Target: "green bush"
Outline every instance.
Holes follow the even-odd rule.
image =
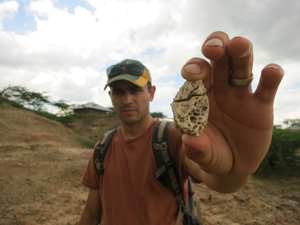
[[[161,118],[162,119],[167,117],[161,112],[153,112],[149,114],[154,118]]]
[[[96,143],[95,141],[85,137],[82,136],[78,138],[77,141],[82,145],[88,148],[89,148],[93,149]]]
[[[300,131],[285,130],[281,129],[273,128],[273,134],[271,144],[268,152],[266,156],[258,169],[255,174],[259,176],[267,177],[282,176],[300,176],[300,158],[299,154],[300,146]]]

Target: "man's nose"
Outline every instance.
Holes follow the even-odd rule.
[[[130,104],[134,101],[131,100],[133,99],[131,94],[129,93],[125,93],[124,98],[124,104]]]

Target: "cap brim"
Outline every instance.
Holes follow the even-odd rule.
[[[144,75],[142,76],[136,76],[129,74],[121,74],[109,80],[107,84],[105,85],[104,90],[112,83],[119,80],[125,80],[130,82],[138,86],[143,87],[146,85],[149,80],[149,79],[144,77]]]

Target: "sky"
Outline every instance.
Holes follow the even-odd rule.
[[[260,73],[264,66],[270,63],[276,63],[282,66],[285,71],[285,76],[279,88],[274,104],[274,118],[275,124],[279,124],[286,118],[300,118],[300,29],[300,0],[253,0],[249,1],[227,0],[103,0],[0,0],[0,91],[5,87],[19,85],[36,92],[48,92],[51,101],[65,100],[69,104],[83,104],[91,101],[105,107],[112,106],[107,90],[103,90],[106,80],[106,68],[126,58],[139,60],[150,69],[153,81],[157,91],[154,100],[150,105],[150,112],[162,112],[169,117],[173,116],[170,104],[184,81],[180,74],[181,67],[191,58],[196,57],[204,58],[201,52],[201,47],[207,36],[214,31],[224,31],[232,38],[236,36],[242,36],[248,38],[254,45],[253,88],[255,90],[259,79]]]

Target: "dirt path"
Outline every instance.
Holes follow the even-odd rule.
[[[92,151],[91,149],[82,148],[75,140],[77,136],[71,129],[65,127],[58,123],[37,116],[29,112],[18,110],[11,107],[0,106],[0,225],[77,225],[86,200],[88,190],[79,184]],[[203,220],[205,225],[266,225],[279,224],[296,225],[300,224],[300,177],[284,181],[264,181],[253,179],[237,193],[225,195],[219,194],[210,190],[203,185],[196,185],[196,197],[200,199]]]
[[[268,181],[251,178],[250,182],[237,192],[226,195],[212,191],[203,185],[197,185],[195,191],[200,200],[204,224],[211,225],[219,224],[226,225],[271,225],[275,224],[298,225],[300,224],[300,193],[299,189],[300,185],[300,179],[295,178],[288,180],[279,182],[275,180],[272,181]]]
[[[64,148],[55,147],[47,145],[21,146],[6,145],[0,147],[1,154],[0,169],[0,203],[1,201],[0,212],[1,216],[0,221],[0,225],[11,225],[60,224],[76,224],[79,219],[86,197],[86,189],[79,184],[82,174],[90,154],[91,150],[84,149]]]

